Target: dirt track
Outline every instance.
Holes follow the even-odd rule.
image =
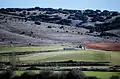
[[[120,43],[88,43],[84,45],[88,47],[88,48],[101,50],[112,51],[120,51]]]

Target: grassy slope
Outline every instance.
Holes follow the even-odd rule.
[[[120,64],[119,59],[120,61],[120,52],[110,52],[106,51],[94,50],[82,50],[78,51],[72,50],[70,51],[64,51],[52,52],[46,53],[32,54],[21,56],[20,57],[21,60],[26,62],[26,61],[30,62],[30,60],[33,61],[33,60],[40,61],[59,61],[70,60],[83,61],[87,61],[102,62],[108,62],[108,61],[112,63],[113,64]]]
[[[110,79],[111,76],[120,76],[120,72],[96,72],[90,71],[88,72],[83,72],[88,76],[96,76],[97,78],[106,79]]]
[[[61,60],[62,61],[71,59],[69,60],[87,61],[93,61],[98,62],[98,61],[100,62],[109,61],[114,64],[120,64],[119,59],[120,61],[120,52],[112,52],[108,51],[94,50],[79,50],[81,51],[77,50],[79,51],[73,50],[68,50],[70,51],[65,51],[51,52],[41,53],[35,54],[23,55],[19,56],[21,61],[28,62],[37,60],[35,61],[59,61]],[[61,49],[61,50],[66,46],[55,45],[57,46],[38,46],[34,47],[36,46],[26,47],[5,47],[1,46],[0,49],[1,54],[3,52],[16,52],[31,51],[36,51],[51,50],[56,50]]]
[[[40,51],[51,50],[55,50],[64,49],[62,48],[66,46],[55,45],[53,46],[35,46],[21,47],[16,47],[4,46],[0,46],[0,53],[13,52],[20,52],[33,51]]]
[[[119,59],[120,61],[120,52],[110,52],[106,51],[94,50],[87,50],[75,51],[71,50],[73,51],[64,51],[54,52],[35,54],[37,55],[33,54],[32,54],[21,56],[20,55],[20,59],[24,59],[22,61],[24,60],[26,63],[28,59],[29,63],[31,59],[32,62],[33,60],[42,61],[60,61],[68,59],[78,60],[95,61],[110,61],[114,64],[120,64]],[[16,51],[14,52],[23,51],[35,51],[44,50],[48,49],[53,50],[53,48],[56,49],[60,48],[60,49],[64,48],[58,45],[56,46],[44,46],[40,47],[42,46],[38,47],[13,47],[15,48],[11,47],[0,47],[0,52],[9,52]],[[108,79],[112,76],[110,75],[120,75],[120,73],[118,72],[86,72],[84,73],[88,76],[98,76],[96,77],[104,79]],[[16,74],[19,75],[23,73],[25,71],[16,71]],[[37,73],[40,71],[33,71]]]

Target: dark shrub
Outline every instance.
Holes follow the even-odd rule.
[[[71,23],[71,20],[65,19],[63,19],[59,21],[58,20],[57,24],[68,25],[72,24]]]
[[[21,75],[21,79],[35,79],[35,73],[31,72],[26,72]]]
[[[21,13],[19,13],[19,16],[24,17],[25,15]]]
[[[109,79],[120,79],[120,76],[113,76]]]
[[[32,13],[35,15],[38,13],[34,12]]]
[[[93,33],[94,31],[95,30],[91,29],[90,28],[89,33]]]
[[[66,31],[67,33],[69,32],[67,31]]]
[[[25,34],[25,32],[21,32],[21,34]]]
[[[33,34],[32,30],[31,33],[32,34]]]
[[[101,13],[101,10],[97,10],[94,12],[98,13]]]
[[[111,22],[107,22],[102,24],[95,24],[96,27],[94,27],[96,31],[100,32],[114,29],[118,29],[120,25],[120,17],[117,17],[116,19]]]
[[[87,77],[84,79],[97,79],[97,77]]]
[[[9,11],[7,12],[13,12],[17,11],[13,8],[7,8],[5,9]]]
[[[84,11],[83,14],[86,15],[92,14],[96,13],[92,10],[88,9]]]
[[[27,15],[30,15],[30,12],[27,12]]]
[[[110,12],[107,10],[103,10],[105,11],[101,12],[101,16],[106,16],[110,15]]]
[[[107,16],[106,19],[111,19],[113,17],[111,16]]]
[[[23,11],[23,14],[26,15],[26,11]]]
[[[30,46],[33,44],[29,43],[27,44]]]
[[[74,16],[68,16],[68,19],[79,20],[79,18]]]
[[[112,36],[119,37],[117,35],[110,33],[103,32],[99,35],[102,36]]]
[[[53,14],[55,13],[51,11],[47,11],[46,14]]]
[[[86,77],[84,73],[79,70],[73,70],[68,73],[66,78],[69,79],[84,79]]]
[[[35,24],[40,25],[41,25],[41,22],[35,21]]]
[[[104,18],[98,15],[97,15],[91,19],[93,23],[94,22],[98,21],[103,22],[105,19]]]
[[[61,13],[65,14],[69,14],[69,12],[65,11],[61,11]]]
[[[65,26],[61,26],[60,29],[63,29],[64,27]]]
[[[35,7],[35,10],[40,10],[40,7]]]
[[[46,27],[49,28],[53,28],[50,26]]]
[[[78,48],[82,48],[82,45],[79,45]]]
[[[115,11],[111,12],[112,14],[110,15],[115,16],[119,15],[119,13]]]
[[[40,74],[43,79],[49,79],[49,77],[54,73],[51,71],[41,71]]]
[[[36,75],[37,78],[35,79],[43,79],[42,75],[40,73]]]
[[[58,73],[59,79],[68,79],[66,77],[68,73],[69,72],[63,71],[62,71]]]
[[[10,72],[2,72],[4,73],[0,74],[0,79],[10,79],[12,75],[12,73]]]
[[[16,76],[11,79],[21,79],[21,77],[20,76]]]
[[[25,22],[27,22],[28,18],[25,18]]]

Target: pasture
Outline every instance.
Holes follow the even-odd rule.
[[[120,72],[98,72],[88,71],[90,72],[87,71],[83,72],[87,75],[85,76],[95,76],[99,79],[99,78],[102,79],[110,79],[112,75],[113,76],[120,76]]]
[[[111,62],[111,64],[120,64],[119,59],[120,61],[120,52],[112,52],[108,51],[94,50],[67,50],[65,51],[64,49],[63,51],[53,52],[38,53],[34,54],[22,55],[19,56],[20,61],[23,62],[29,62],[27,63],[35,61],[37,62],[39,61],[43,62],[48,61],[63,61],[68,60],[81,61],[85,61],[100,62]]]
[[[113,76],[119,76],[120,74],[120,72],[99,72],[95,71],[97,72],[89,71],[84,71],[85,75],[88,76],[95,76],[99,79],[110,79],[112,75]],[[26,71],[16,71],[16,75],[21,75]],[[29,72],[35,72],[33,73],[39,74],[41,72],[38,70],[34,70]]]
[[[25,46],[21,47],[15,46],[17,47],[13,46],[0,46],[0,53],[14,52],[23,52],[36,51],[40,51],[53,50],[57,50],[64,49],[62,48],[67,46],[55,45],[51,45],[49,46]]]
[[[111,62],[111,64],[120,64],[120,52],[116,51],[116,52],[109,51],[95,50],[90,49],[82,50],[63,50],[64,47],[70,47],[68,46],[63,46],[57,45],[55,46],[38,46],[34,47],[36,46],[26,47],[0,47],[0,52],[3,52],[1,53],[6,52],[4,53],[9,52],[17,52],[32,51],[38,51],[53,50],[57,50],[59,51],[51,52],[34,53],[30,54],[20,55],[16,56],[19,57],[19,62],[24,62],[28,63],[35,62],[53,61],[62,61],[69,60],[82,61],[86,61],[101,62]],[[8,57],[5,57],[1,56],[1,60],[2,58],[4,61],[4,57],[6,61]]]
[[[54,46],[39,46],[23,47],[7,47],[9,46],[5,47],[1,46],[0,49],[0,53],[13,52],[17,52],[15,53],[20,52],[33,51],[37,51],[54,50],[60,50],[62,51],[48,52],[36,53],[21,55],[16,56],[19,57],[19,62],[29,63],[36,62],[54,61],[62,61],[69,60],[80,61],[84,61],[101,62],[111,62],[111,64],[116,65],[114,64],[120,65],[120,51],[109,51],[95,50],[91,49],[81,50],[63,50],[64,47],[70,47],[68,46],[63,46],[58,45]],[[83,72],[88,76],[96,76],[98,78],[105,79],[109,79],[112,75],[116,75],[119,76],[120,74],[119,72],[94,72],[90,71],[86,72],[87,71]],[[9,58],[10,57],[6,57],[1,55],[0,58],[0,60],[8,60]],[[16,71],[17,76],[18,75],[21,75],[24,71]],[[34,71],[32,72],[38,73],[41,71]]]

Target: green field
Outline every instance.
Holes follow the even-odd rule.
[[[87,75],[85,76],[96,76],[97,78],[104,79],[110,79],[111,76],[120,76],[120,72],[98,72],[88,71],[90,72],[86,71],[88,72],[83,72]]]
[[[19,47],[15,46],[17,47],[11,46],[0,46],[0,53],[14,52],[22,52],[35,51],[40,51],[53,50],[59,50],[64,48],[65,47],[67,46],[56,45],[52,45],[50,46],[29,46],[25,47],[27,46],[23,47]]]
[[[110,79],[111,76],[119,76],[120,74],[120,72],[98,72],[88,71],[84,71],[85,75],[88,76],[95,76],[99,79],[99,78],[102,79]],[[20,75],[24,73],[26,71],[16,71],[16,75]],[[30,72],[35,72],[33,73],[39,74],[41,72],[38,70],[34,70]]]
[[[65,47],[69,47],[67,46],[63,46],[57,45],[55,46],[39,46],[23,47],[7,47],[3,46],[5,47],[2,46],[0,47],[0,51],[1,53],[5,52],[3,53],[10,52],[16,52],[31,51],[38,51],[53,50],[62,50],[60,51],[52,52],[38,53],[32,54],[20,55],[18,56],[20,61],[23,62],[31,62],[44,61],[42,62],[47,61],[60,61],[69,60],[82,61],[86,61],[101,62],[111,62],[113,64],[120,64],[120,52],[112,52],[108,51],[94,50],[66,50],[66,51],[62,49]],[[7,60],[9,59],[6,59],[10,57],[6,57],[0,56],[1,61],[3,59]]]
[[[40,61],[44,61],[42,62],[47,61],[60,61],[69,60],[82,61],[86,61],[101,62],[111,62],[113,64],[120,64],[120,52],[110,52],[106,51],[94,50],[78,50],[74,51],[76,50],[72,50],[70,51],[65,51],[51,52],[41,53],[35,54],[23,55],[19,56],[20,60],[23,62],[30,62],[37,61],[35,62]]]
[[[62,61],[69,60],[82,61],[86,61],[101,62],[111,62],[111,64],[119,64],[120,66],[120,52],[105,51],[97,50],[87,50],[89,49],[85,50],[63,50],[64,47],[70,47],[68,46],[63,46],[58,45],[54,46],[41,46],[37,47],[39,46],[23,47],[7,47],[9,46],[5,47],[1,46],[0,49],[0,53],[13,52],[18,52],[33,51],[38,51],[53,50],[60,50],[62,51],[50,52],[38,53],[32,54],[22,55],[16,56],[19,57],[19,62],[24,62],[28,63],[35,62],[54,61]],[[84,73],[88,76],[98,76],[96,77],[104,79],[108,79],[113,75],[120,75],[120,72],[86,72]],[[0,56],[0,60],[8,60],[9,57],[5,56]],[[22,71],[16,71],[16,74],[21,74],[24,72]],[[33,72],[37,72],[39,71],[35,71]]]

